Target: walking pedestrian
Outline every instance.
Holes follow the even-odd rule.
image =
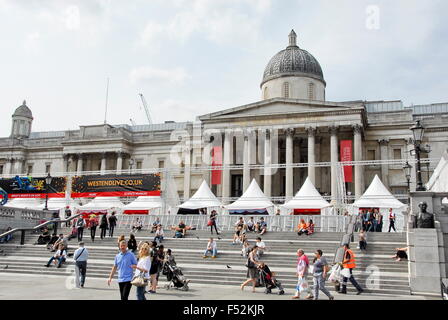
[[[161,245],[157,248],[157,243],[153,242],[152,245],[151,255],[152,261],[151,260],[150,279],[151,281],[149,293],[156,293],[159,275],[159,273],[162,267],[163,263],[165,259],[164,251],[164,247],[165,246]]]
[[[359,249],[362,250],[366,250],[367,246],[367,234],[363,228],[359,233]]]
[[[323,254],[322,250],[318,249],[315,253],[315,257],[313,260],[313,274],[314,296],[314,300],[318,300],[319,294],[319,290],[323,292],[330,300],[333,300],[334,298],[325,286],[325,282],[327,274],[329,267],[325,257],[322,256]]]
[[[344,256],[342,264],[343,264],[343,279],[341,291],[338,292],[342,294],[347,294],[347,281],[350,280],[354,287],[358,290],[357,295],[362,294],[363,290],[357,282],[353,276],[353,271],[356,267],[355,260],[355,256],[353,252],[350,248],[348,244],[345,244],[344,247],[345,253],[344,251]],[[348,272],[344,274],[344,273],[344,269],[350,270]]]
[[[144,243],[139,250],[138,261],[137,265],[134,267],[135,269],[134,277],[140,276],[141,273],[144,273],[144,277],[145,279],[149,279],[150,275],[149,276],[149,271],[151,267],[150,250],[150,248],[148,244]],[[145,294],[146,290],[146,284],[145,286],[137,287],[136,290],[137,300],[146,300]]]
[[[395,233],[396,232],[395,225],[395,221],[396,217],[395,213],[394,213],[392,208],[390,208],[389,211],[389,228],[388,232],[390,232],[392,228],[393,229]]]
[[[83,288],[85,283],[86,273],[87,269],[88,251],[84,246],[84,242],[79,242],[79,247],[74,253],[73,258],[75,262],[75,282],[76,288]]]
[[[115,212],[112,212],[112,213],[108,220],[109,224],[109,237],[113,237],[114,228],[116,227],[117,221],[117,217],[115,216]]]
[[[217,214],[216,210],[212,210],[210,216],[208,224],[210,225],[211,230],[211,234],[213,234],[213,228],[214,226],[217,235],[219,235],[219,233],[217,229],[216,221],[217,217],[218,214]]]
[[[296,274],[298,278],[295,295],[291,298],[295,299],[299,299],[302,292],[306,292],[307,294],[306,299],[312,299],[313,297],[307,281],[308,270],[309,266],[309,262],[308,257],[307,257],[302,249],[298,249],[297,254],[298,259],[297,262],[297,270]]]
[[[93,243],[95,239],[96,230],[98,225],[98,222],[95,216],[96,215],[91,215],[89,221],[89,226],[91,234],[91,239]]]
[[[101,231],[100,236],[101,239],[104,239],[106,236],[106,232],[108,228],[107,212],[101,218],[100,227]]]
[[[128,299],[132,285],[131,283],[133,276],[133,268],[137,265],[137,261],[135,255],[131,252],[127,251],[127,244],[124,240],[120,242],[120,252],[116,256],[114,261],[114,265],[109,276],[108,282],[107,282],[109,286],[116,271],[118,270],[118,281],[121,299],[122,300],[128,300]]]
[[[251,282],[252,282],[253,287],[252,292],[256,292],[255,291],[257,280],[257,269],[260,264],[258,260],[257,253],[258,247],[254,246],[250,252],[247,260],[246,267],[248,268],[247,275],[247,280],[240,285],[241,291],[242,289],[243,291],[245,286]]]
[[[86,224],[86,223],[82,215],[80,216],[79,216],[76,222],[77,233],[78,241],[81,242],[83,237],[83,231]]]

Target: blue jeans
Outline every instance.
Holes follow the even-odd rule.
[[[145,296],[145,292],[146,286],[142,286],[144,287],[136,287],[136,294],[137,300],[147,300]]]
[[[54,260],[58,260],[59,262],[58,261],[58,266],[56,267],[60,267],[62,264],[63,263],[64,263],[66,259],[63,257],[58,258],[52,257],[51,257],[47,264],[48,267],[53,261]]]
[[[163,236],[156,236],[154,239],[154,241],[159,242],[161,243],[163,240]]]
[[[217,250],[216,248],[212,250],[205,250],[204,255],[205,256],[209,255],[207,254],[210,253],[213,255],[211,256],[217,256]]]

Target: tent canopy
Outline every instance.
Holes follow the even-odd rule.
[[[431,177],[426,186],[428,191],[437,192],[448,192],[448,151],[445,151],[440,160]]]
[[[353,205],[354,207],[363,208],[400,208],[406,206],[394,197],[391,193],[384,185],[376,174],[373,180],[368,188],[365,192]]]
[[[128,204],[123,206],[123,210],[146,210],[158,208],[162,208],[163,206],[163,201],[161,197],[159,196],[140,196],[135,199],[135,200]]]
[[[41,209],[38,207],[42,204],[39,198],[14,198],[9,200],[6,204],[7,207],[24,208],[36,210],[37,210]]]
[[[188,200],[182,204],[178,206],[180,208],[193,210],[198,209],[204,208],[219,207],[223,206],[219,200],[218,200],[209,187],[205,179],[201,184],[199,188],[193,196]]]
[[[294,197],[294,198],[280,206],[287,209],[320,209],[331,206],[321,195],[317,190],[309,178],[308,176],[301,188]]]
[[[263,192],[260,188],[255,179],[253,179],[251,183],[247,189],[240,198],[233,203],[225,207],[230,211],[235,210],[251,210],[264,209],[269,208],[275,206],[270,200]]]
[[[72,209],[80,207],[80,205],[75,201],[71,198],[68,200],[68,204],[67,204],[67,200],[64,198],[49,198],[48,201],[48,205],[47,205],[49,210],[58,210],[65,209],[67,205],[71,208]],[[42,209],[46,208],[45,207],[45,201],[36,208]]]
[[[97,197],[92,200],[92,201],[78,208],[82,212],[105,212],[110,209],[115,208],[122,208],[123,204],[118,197]]]

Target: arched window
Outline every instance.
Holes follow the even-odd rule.
[[[263,97],[265,99],[269,99],[269,96],[268,87],[266,87],[264,88]]]
[[[315,98],[315,88],[314,83],[309,83],[308,86],[308,97],[310,100],[314,100]]]
[[[290,96],[290,87],[288,82],[284,82],[286,83],[283,83],[283,97],[285,98],[289,98]]]

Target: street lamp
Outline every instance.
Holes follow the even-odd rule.
[[[410,185],[411,173],[412,167],[407,160],[405,164],[403,167],[403,168],[407,182],[408,193],[409,191],[410,193]]]
[[[129,166],[130,174],[132,171],[132,166],[134,165],[134,161],[135,160],[131,159],[129,161]]]
[[[421,146],[421,143],[423,139],[424,132],[424,128],[421,124],[419,119],[410,129],[412,131],[413,137],[414,150],[416,158],[416,191],[426,191],[425,187],[423,186],[421,170],[420,155],[422,152],[426,153],[430,152],[429,148],[427,149]]]
[[[46,194],[45,209],[47,212],[48,208],[48,197],[49,185],[50,187],[52,180],[52,178],[49,172],[47,176],[45,179],[46,186],[45,184]]]

